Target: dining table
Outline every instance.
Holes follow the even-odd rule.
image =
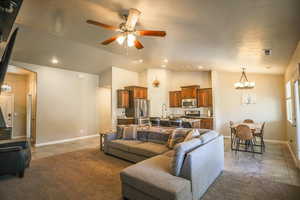
[[[239,123],[234,123],[232,126],[232,128],[236,128],[240,125],[246,125],[251,129],[253,133],[257,133],[261,132],[262,127],[263,123],[246,123],[243,122]]]

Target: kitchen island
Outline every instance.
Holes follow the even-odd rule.
[[[175,127],[192,128],[200,128],[201,122],[201,120],[200,119],[196,119],[178,118],[164,118],[154,117],[150,117],[150,121],[153,127],[154,126],[171,127]]]

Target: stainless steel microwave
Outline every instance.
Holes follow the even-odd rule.
[[[197,99],[183,99],[182,102],[182,108],[196,108],[197,106]]]

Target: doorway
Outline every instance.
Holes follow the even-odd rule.
[[[36,72],[31,71],[26,69],[13,66],[9,66],[7,72],[5,76],[4,83],[9,90],[2,90],[0,100],[1,107],[4,119],[6,123],[6,127],[12,127],[11,139],[26,138],[30,140],[34,145],[36,141],[35,119],[36,113],[36,84],[37,76]]]

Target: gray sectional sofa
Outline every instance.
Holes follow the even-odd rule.
[[[209,131],[194,139],[177,144],[174,149],[170,149],[165,145],[167,136],[161,135],[148,137],[153,133],[147,133],[143,132],[138,135],[137,140],[126,140],[118,138],[116,133],[110,134],[105,137],[104,149],[105,153],[126,159],[137,163],[123,170],[120,175],[122,184],[122,194],[124,199],[135,200],[196,200],[200,199],[209,187],[224,169],[224,147],[223,136],[213,131]]]
[[[119,157],[136,163],[154,156],[162,154],[171,150],[165,145],[169,137],[169,134],[160,132],[142,131],[137,131],[137,140],[129,140],[123,139],[116,133],[105,135],[104,140],[104,151],[105,153]]]

